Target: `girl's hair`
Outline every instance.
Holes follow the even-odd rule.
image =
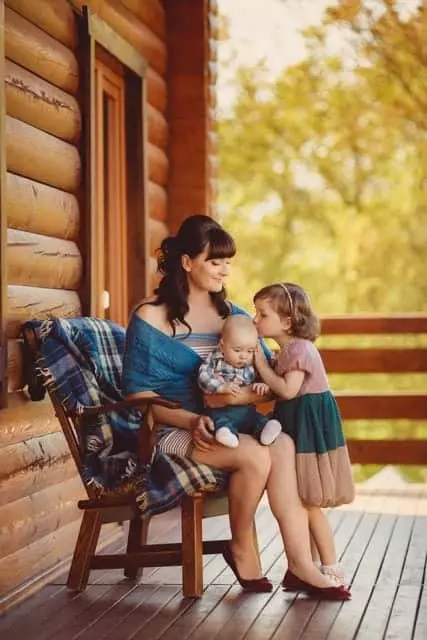
[[[311,304],[309,297],[302,287],[293,283],[281,282],[266,286],[256,293],[254,297],[254,303],[258,300],[268,300],[278,315],[282,318],[289,317],[291,322],[290,334],[296,337],[303,338],[314,342],[320,334],[320,322],[313,310]]]
[[[208,248],[207,260],[229,258],[233,257],[236,252],[234,240],[214,219],[201,214],[191,216],[184,220],[176,235],[164,239],[158,251],[158,270],[162,275],[161,281],[155,290],[156,300],[151,304],[160,305],[165,305],[167,310],[167,317],[175,336],[175,324],[177,320],[186,326],[191,334],[191,327],[184,319],[189,309],[188,300],[189,289],[187,275],[182,265],[182,256],[187,255],[191,258],[195,258]],[[226,301],[226,292],[224,287],[221,292],[211,292],[210,295],[213,303],[221,317],[227,317],[231,311]]]

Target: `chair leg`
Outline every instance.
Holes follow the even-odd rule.
[[[194,496],[188,496],[183,500],[181,512],[182,520],[182,565],[183,593],[185,597],[201,597],[203,592],[203,550],[202,531],[203,497],[202,493]]]
[[[82,591],[86,588],[89,577],[91,560],[95,553],[97,544],[99,537],[102,524],[102,519],[101,512],[96,510],[83,512],[83,517],[76,544],[70,569],[67,582],[67,587],[74,590]]]
[[[127,548],[127,553],[137,552],[141,550],[141,546],[146,545],[148,536],[148,530],[150,518],[135,517],[130,521]],[[131,580],[139,581],[142,578],[143,568],[138,566],[134,567],[127,567],[124,572],[125,577]]]

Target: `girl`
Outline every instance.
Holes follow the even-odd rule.
[[[254,297],[256,312],[255,323],[261,337],[274,339],[281,347],[272,370],[262,350],[257,349],[255,361],[260,376],[278,398],[273,417],[281,422],[283,431],[291,436],[295,443],[298,487],[301,500],[309,510],[310,529],[322,563],[322,572],[332,578],[338,584],[343,584],[343,574],[336,562],[333,535],[326,517],[320,507],[329,507],[351,502],[354,498],[354,488],[351,468],[337,404],[330,390],[324,366],[319,353],[313,343],[319,335],[319,321],[312,309],[308,295],[300,286],[289,283],[277,283],[263,288]]]

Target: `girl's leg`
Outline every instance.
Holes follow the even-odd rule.
[[[255,439],[250,436],[241,434],[239,438],[239,446],[234,449],[215,445],[211,451],[205,452],[194,450],[192,457],[196,462],[205,463],[223,469],[232,471],[228,489],[230,525],[232,536],[231,550],[240,575],[243,579],[256,579],[262,576],[257,553],[254,546],[253,537],[253,522],[256,510],[266,484],[270,469],[270,459],[268,449],[258,444]]]
[[[336,556],[334,539],[330,524],[324,512],[319,507],[309,507],[308,510],[310,531],[316,548],[317,548],[320,559],[323,565],[332,565],[336,564]]]
[[[321,563],[320,556],[316,543],[310,529],[310,543],[311,553],[312,559],[316,566],[320,566]]]
[[[267,485],[267,491],[271,509],[279,525],[283,540],[290,570],[299,578],[315,586],[323,588],[330,585],[313,563],[310,548],[310,538],[307,511],[303,506],[299,497],[297,485],[295,459],[295,449],[292,440],[283,433],[269,449],[271,460],[271,470]]]

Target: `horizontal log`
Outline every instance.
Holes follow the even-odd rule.
[[[11,393],[22,389],[25,385],[24,380],[23,361],[22,342],[19,340],[8,340],[7,352],[8,360],[7,364],[8,376],[8,391]]]
[[[75,521],[48,535],[20,550],[0,560],[0,596],[4,595],[20,585],[28,579],[37,576],[54,565],[69,557],[73,550],[80,525],[80,521]]]
[[[80,218],[78,201],[74,195],[15,174],[7,173],[6,178],[6,203],[7,223],[8,227],[74,241],[78,240]]]
[[[165,152],[149,142],[147,146],[148,164],[148,176],[150,180],[162,186],[166,185],[168,172],[168,158]]]
[[[418,348],[408,349],[388,349],[374,348],[372,349],[321,349],[321,353],[326,369],[330,373],[402,373],[427,372],[427,349]]]
[[[156,251],[159,249],[163,239],[167,237],[169,233],[167,226],[162,222],[149,218],[148,221],[148,228],[149,240],[150,254],[155,255]]]
[[[385,316],[352,315],[336,316],[326,316],[321,318],[321,323],[322,335],[382,334],[414,334],[427,333],[427,315],[423,314],[396,314]]]
[[[75,55],[70,49],[18,14],[7,7],[5,13],[5,53],[6,57],[51,83],[73,94],[77,92],[79,80],[78,62]]]
[[[154,219],[164,222],[167,217],[167,194],[165,189],[159,185],[153,182],[148,181],[148,202],[149,216]]]
[[[51,403],[48,398],[42,401],[36,402],[31,402],[25,392],[9,394],[7,407],[0,412],[0,448],[16,444],[35,437],[40,437],[61,431],[60,424],[56,417]]]
[[[31,439],[15,444],[10,445],[0,449],[0,483],[4,483],[21,474],[31,474],[33,470],[50,467],[58,463],[67,461],[69,457],[69,449],[66,441],[62,433],[56,433]]]
[[[137,50],[159,74],[163,75],[166,69],[167,55],[166,43],[141,22],[135,19],[134,15],[127,9],[113,0],[106,0],[99,5],[97,12],[99,17],[112,27],[117,33]]]
[[[79,248],[74,242],[19,230],[7,229],[7,258],[8,282],[13,285],[20,285],[58,289],[77,290],[81,282],[83,263]]]
[[[158,110],[163,113],[166,111],[167,99],[167,87],[165,79],[153,70],[152,68],[148,67],[146,79],[147,85],[147,102]]]
[[[77,48],[77,30],[76,17],[72,10],[71,6],[67,0],[37,0],[37,3],[32,0],[6,0],[5,4],[22,16],[46,32],[55,39],[72,49]]]
[[[400,419],[421,420],[427,420],[427,395],[414,392],[410,393],[349,393],[339,392],[335,394],[340,410],[342,416],[344,420],[366,419],[371,420],[385,419],[394,420]]]
[[[154,145],[162,149],[166,148],[168,140],[168,127],[166,119],[160,111],[148,104],[146,112],[147,116],[148,140]]]
[[[48,467],[35,468],[29,473],[24,473],[15,475],[6,481],[0,481],[0,506],[4,505],[27,496],[31,496],[35,492],[42,490],[47,487],[55,485],[65,481],[78,475],[75,464],[70,455],[66,460],[60,460]]]
[[[347,443],[351,460],[353,464],[371,464],[386,465],[391,464],[414,465],[425,465],[427,458],[427,440],[357,440],[349,439]]]
[[[81,131],[81,118],[79,105],[74,97],[12,62],[6,59],[5,66],[5,82],[6,110],[8,114],[33,126],[49,133],[68,142],[78,142]],[[161,125],[157,122],[158,130]],[[160,131],[157,136],[160,140]]]
[[[165,21],[165,12],[161,2],[158,0],[145,0],[142,2],[139,0],[122,0],[122,4],[137,17],[138,17],[141,22],[161,39],[164,40],[166,28]]]
[[[80,478],[75,477],[57,485],[50,486],[43,490],[2,507],[2,516],[0,528],[0,541],[1,557],[4,557],[26,546],[76,520],[80,521],[81,513],[77,506],[77,501],[86,495]]]
[[[77,148],[49,134],[7,115],[5,124],[6,136],[6,152],[7,168],[11,172],[63,190],[74,194],[80,185],[81,173],[81,166],[79,154]]]
[[[8,290],[8,305],[7,334],[9,338],[16,338],[20,335],[22,323],[32,319],[43,319],[50,316],[63,317],[72,317],[81,315],[81,306],[79,297],[77,292],[54,289],[48,289],[36,287],[29,287],[14,285],[9,285]]]

